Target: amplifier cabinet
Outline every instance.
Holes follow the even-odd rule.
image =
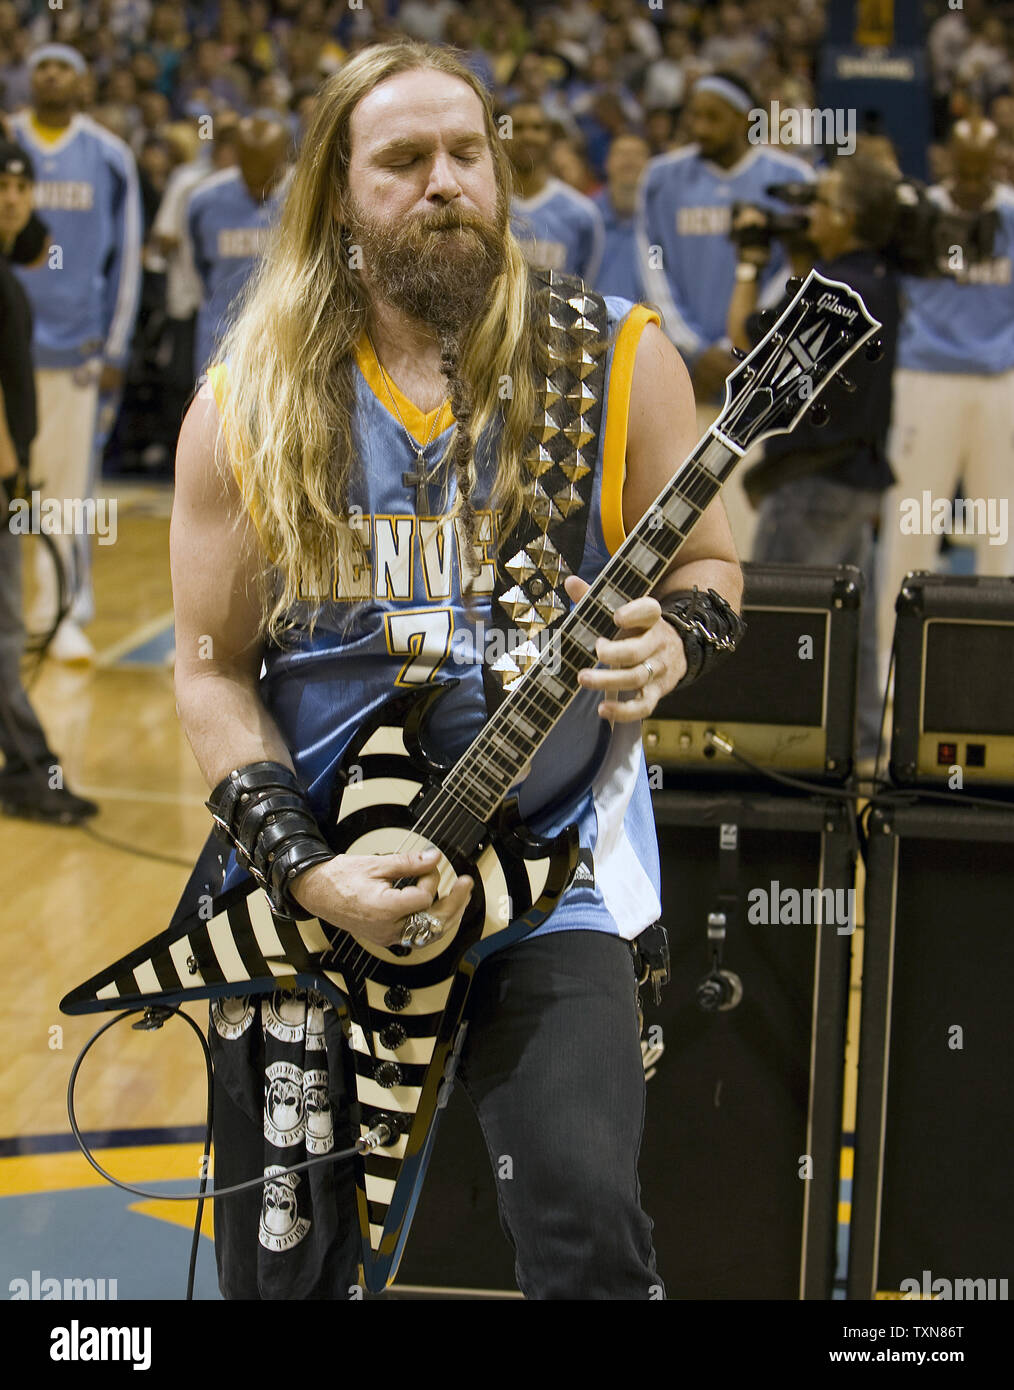
[[[997,1282],[1014,1274],[1014,1207],[1010,1155],[1014,1142],[1014,1096],[1011,1089],[1011,995],[1014,984],[1014,811],[921,804],[892,807],[882,800],[871,809],[867,873],[854,1176],[848,1286],[850,1298],[915,1296],[1008,1297]]]
[[[734,655],[682,692],[679,688],[662,699],[643,727],[646,761],[683,778],[712,781],[720,775],[728,785],[752,782],[734,761],[715,752],[704,736],[709,729],[726,735],[756,764],[786,773],[803,774],[834,784],[846,782],[853,768],[854,756],[861,572],[854,566],[821,567],[759,565],[743,564],[745,583],[743,613],[749,627]]]
[[[947,576],[915,572],[906,577],[896,604],[894,709],[890,767],[892,779],[898,786],[941,785],[956,788],[972,785],[1014,785],[1014,651],[1014,578],[979,576]]]
[[[839,918],[850,903],[854,866],[846,814],[840,803],[803,797],[658,791],[654,798],[661,854],[663,920],[670,937],[672,977],[659,1006],[642,990],[647,1083],[645,1122],[639,1169],[644,1208],[652,1218],[659,1274],[674,1299],[830,1299],[834,1276],[850,923],[815,923],[807,906],[817,889],[833,892]],[[434,1153],[396,1285],[459,1290],[514,1290],[512,1252],[499,1227],[494,1178],[474,1114],[460,1087],[455,1087],[437,1132]],[[742,1001],[733,1009],[704,1012],[696,993],[712,962],[707,915],[724,908],[728,925],[722,960],[742,981]]]

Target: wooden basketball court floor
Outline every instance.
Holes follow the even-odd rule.
[[[91,667],[70,668],[44,662],[30,693],[71,787],[101,804],[91,828],[52,828],[2,817],[4,874],[0,974],[4,984],[0,1036],[0,1297],[8,1297],[15,1279],[115,1279],[119,1299],[178,1299],[184,1296],[194,1205],[137,1197],[108,1185],[89,1167],[70,1133],[65,1100],[69,1073],[81,1048],[109,1015],[64,1017],[57,1007],[65,992],[165,927],[210,825],[205,787],[175,715],[168,547],[169,488],[117,485],[118,525],[116,544],[93,548],[96,620],[89,630],[98,657]],[[97,1043],[82,1066],[77,1089],[77,1118],[103,1166],[127,1182],[168,1195],[197,1188],[206,1104],[204,1064],[197,1038],[178,1020],[153,1033],[119,1025]],[[863,933],[855,933],[843,1128],[848,1138],[854,1128],[856,1019]],[[213,1250],[213,1209],[205,1207],[195,1298],[218,1299]],[[842,1152],[839,1246],[843,1253],[849,1214],[852,1150]],[[25,539],[25,576],[29,594],[36,538]],[[202,1003],[188,1012],[204,1028],[208,1009]],[[134,855],[101,840],[98,835],[136,847]]]

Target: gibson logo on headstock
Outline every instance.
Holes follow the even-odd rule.
[[[857,311],[841,304],[836,295],[826,292],[820,296],[817,302],[817,307],[821,309],[828,309],[848,319],[850,323],[856,319]]]

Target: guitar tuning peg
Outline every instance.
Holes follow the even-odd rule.
[[[828,407],[823,401],[816,401],[810,408],[808,414],[809,423],[818,428],[820,428],[827,424],[830,414]]]
[[[748,354],[746,351],[740,348],[733,346],[730,350],[732,356],[738,361],[744,360]]]
[[[865,345],[865,356],[868,361],[873,362],[880,360],[883,355],[883,344],[881,338],[873,338]]]
[[[785,288],[788,293],[794,294],[802,287],[803,283],[802,277],[797,276],[793,276],[786,279]]]
[[[856,390],[856,385],[850,378],[839,372],[837,379],[842,389],[851,394]]]
[[[765,333],[774,326],[778,318],[778,312],[774,309],[765,309],[758,315],[760,328]]]

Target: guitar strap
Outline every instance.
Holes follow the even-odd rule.
[[[546,346],[543,360],[532,365],[536,376],[536,409],[524,456],[523,511],[512,531],[501,540],[491,605],[491,629],[498,634],[495,650],[504,654],[482,666],[488,713],[492,714],[538,656],[555,623],[569,612],[571,603],[562,586],[566,577],[578,571],[583,557],[599,458],[608,347],[608,316],[604,298],[588,289],[579,278],[554,271],[531,271],[536,337]]]

